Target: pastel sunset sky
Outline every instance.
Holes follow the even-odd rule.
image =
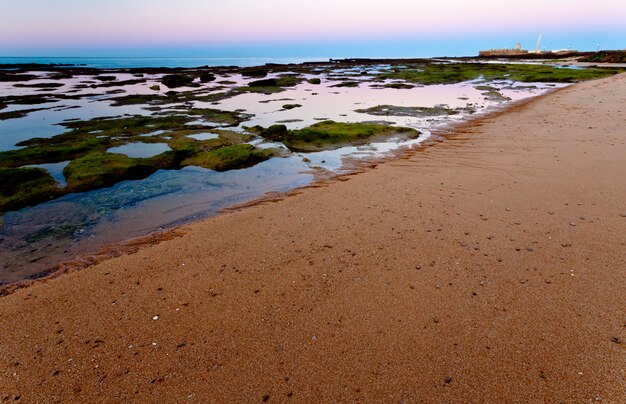
[[[320,0],[314,1],[280,0],[267,1],[253,0],[118,0],[98,1],[74,0],[0,0],[0,56],[169,56],[234,57],[369,57],[451,56],[472,55],[485,48],[512,47],[519,41],[525,48],[534,49],[538,33],[543,33],[542,49],[572,48],[582,50],[595,50],[598,45],[603,49],[626,49],[626,1],[608,0],[582,1],[548,0],[503,1],[473,0],[443,0],[423,2],[412,0]]]

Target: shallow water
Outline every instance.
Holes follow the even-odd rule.
[[[149,143],[135,142],[116,147],[111,148],[106,151],[109,153],[115,153],[122,154],[126,155],[131,158],[150,158],[158,155],[172,149],[166,144],[164,143]]]
[[[69,161],[63,161],[65,162],[43,164],[31,165],[27,167],[40,168],[45,170],[58,182],[59,186],[64,187],[67,183],[65,177],[63,173],[64,168],[71,162]]]
[[[233,170],[221,173],[197,167],[189,167],[176,171],[159,171],[143,181],[124,181],[111,188],[69,195],[40,205],[4,215],[4,225],[0,230],[0,261],[5,266],[0,271],[0,279],[6,283],[34,275],[50,267],[50,263],[69,259],[94,250],[104,245],[142,236],[160,228],[168,228],[217,213],[220,209],[257,198],[268,192],[282,192],[311,183],[313,175],[301,158],[294,156],[287,158],[275,158],[243,170]]]
[[[450,85],[420,86],[410,89],[372,88],[367,76],[350,77],[361,82],[358,87],[330,87],[341,81],[328,80],[334,76],[359,73],[364,68],[356,67],[321,76],[323,84],[315,85],[305,82],[278,94],[245,93],[216,103],[192,102],[193,107],[244,111],[252,116],[233,130],[241,131],[256,124],[265,127],[282,121],[290,129],[302,128],[324,119],[346,122],[386,121],[420,130],[423,134],[417,139],[390,138],[366,144],[313,153],[292,153],[284,158],[274,158],[249,168],[220,172],[191,167],[176,171],[159,171],[144,180],[121,182],[110,188],[69,195],[29,208],[3,214],[0,226],[0,282],[10,282],[35,275],[62,261],[93,251],[104,245],[142,236],[161,228],[167,228],[212,215],[223,208],[258,198],[268,192],[282,192],[309,184],[314,178],[313,171],[340,173],[348,169],[345,165],[346,158],[379,158],[400,147],[410,147],[424,141],[432,130],[466,119],[470,113],[424,117],[400,116],[376,116],[354,111],[380,105],[463,108],[469,107],[478,114],[503,106],[507,102],[487,99],[475,86],[487,84],[498,88],[503,96],[514,101],[541,94],[553,87],[549,85],[532,86],[506,81],[484,83],[480,80]],[[48,138],[64,132],[65,128],[59,124],[67,120],[117,116],[128,114],[152,115],[148,105],[112,106],[114,97],[130,94],[154,94],[150,87],[158,83],[159,75],[145,76],[146,83],[109,88],[80,88],[75,94],[85,94],[79,99],[62,99],[44,104],[28,106],[10,106],[1,113],[14,109],[47,108],[29,114],[25,117],[0,121],[0,151],[19,148],[15,143],[35,137]],[[139,158],[152,157],[170,149],[166,144],[135,142],[112,148],[107,151]],[[60,81],[66,84],[45,94],[62,94],[88,82],[99,82],[88,75]],[[63,170],[68,162],[37,166],[49,171],[61,187],[65,185]],[[19,95],[37,93],[34,89],[14,87],[9,83],[0,83],[4,95]],[[253,80],[239,75],[219,76],[216,81],[228,80],[236,82],[225,87],[239,86]],[[275,147],[286,148],[282,144],[255,138],[250,143],[258,147]],[[209,132],[187,135],[198,140],[214,139],[216,135]],[[222,84],[204,84],[199,90],[209,92]],[[119,80],[133,79],[133,74],[115,74]],[[383,70],[389,66],[368,66],[368,71]],[[193,124],[220,126],[216,123],[199,120]],[[163,130],[142,135],[148,137],[162,135]],[[285,104],[302,104],[298,108],[284,109]],[[43,72],[41,80],[29,82],[50,82]],[[125,90],[119,94],[106,94],[111,90]],[[162,87],[159,94],[168,90]]]
[[[215,139],[219,137],[217,134],[213,133],[199,133],[201,134],[197,134],[187,135],[187,137],[195,139],[201,141],[206,140]]]

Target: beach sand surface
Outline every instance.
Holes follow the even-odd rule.
[[[295,192],[287,197],[228,212],[177,230],[181,235],[90,267],[39,281],[0,298],[0,399],[49,402],[161,401],[166,402],[462,402],[623,402],[625,397],[626,283],[626,74],[575,85],[509,108],[506,112],[479,119],[448,134],[446,139],[352,175]]]

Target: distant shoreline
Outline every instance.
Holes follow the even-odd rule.
[[[620,50],[604,50],[597,52],[573,52],[564,56],[554,53],[530,54],[511,55],[506,57],[492,56],[446,56],[415,58],[342,58],[317,57],[305,58],[232,58],[178,57],[4,57],[0,57],[0,69],[28,69],[32,70],[43,69],[85,68],[90,69],[130,69],[137,71],[144,69],[187,69],[192,68],[257,67],[267,65],[296,65],[325,63],[358,64],[370,64],[427,61],[447,60],[480,62],[498,60],[504,61],[535,60],[539,61],[568,59],[586,61],[591,58],[596,63],[626,63],[626,51]]]

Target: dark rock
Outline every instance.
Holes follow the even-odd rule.
[[[162,84],[169,88],[174,88],[191,85],[193,81],[193,78],[188,76],[181,75],[175,74],[170,75],[165,75],[161,80]]]
[[[261,132],[260,135],[261,136],[268,140],[276,141],[280,141],[284,140],[288,133],[287,127],[284,125],[272,125],[266,129]]]
[[[114,81],[117,79],[116,76],[109,76],[103,75],[102,76],[98,76],[94,77],[98,80],[103,81]]]
[[[257,77],[259,78],[264,77],[268,74],[266,70],[253,68],[251,69],[245,69],[241,72],[242,76],[247,77]]]
[[[277,80],[275,79],[265,79],[263,80],[259,80],[253,81],[249,83],[248,84],[249,87],[266,87],[277,86],[278,84]]]
[[[14,87],[29,88],[40,88],[44,89],[51,88],[57,88],[62,87],[65,85],[62,83],[46,83],[26,84],[21,84],[19,83],[14,85]]]
[[[200,80],[203,84],[204,83],[210,82],[216,80],[216,76],[215,76],[212,74],[207,72],[203,72],[200,76]]]

